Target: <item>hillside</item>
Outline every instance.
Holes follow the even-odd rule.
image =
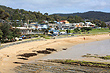
[[[1,7],[5,12],[9,13],[9,18],[7,19],[12,20],[23,20],[23,22],[27,22],[28,20],[35,21],[39,21],[40,22],[42,20],[52,21],[61,20],[68,20],[68,16],[77,16],[75,15],[79,16],[84,19],[91,19],[89,20],[93,19],[92,20],[95,19],[96,19],[107,22],[110,21],[110,13],[100,12],[95,11],[91,11],[83,13],[78,13],[64,14],[56,14],[48,15],[48,13],[45,13],[43,14],[38,11],[38,12],[27,11],[23,9],[12,9],[12,8],[0,5],[0,9]]]
[[[33,21],[46,20],[51,20],[51,17],[48,16],[48,13],[47,15],[43,14],[38,11],[38,12],[27,11],[23,9],[12,9],[12,8],[0,5],[0,8],[4,10],[5,12],[9,13],[10,16],[9,16],[8,20],[22,20],[23,22],[27,22],[29,20]]]
[[[54,14],[56,15],[69,17],[67,16],[77,16],[75,15],[82,17],[84,19],[96,19],[101,20],[106,22],[110,21],[110,13],[101,12],[95,11],[91,11],[83,13],[79,13],[65,14]]]

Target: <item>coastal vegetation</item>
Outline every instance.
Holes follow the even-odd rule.
[[[110,63],[95,62],[85,61],[72,60],[68,59],[66,60],[46,60],[48,61],[44,60],[47,62],[52,62],[66,64],[75,65],[82,66],[95,67],[108,68],[110,68]]]
[[[98,58],[106,60],[110,60],[110,55],[102,56],[96,55],[98,54],[90,55],[92,54],[88,54],[86,55],[81,56],[84,57],[88,57],[86,58],[91,57]]]

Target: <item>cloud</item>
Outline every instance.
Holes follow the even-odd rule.
[[[5,5],[13,8],[26,9],[24,10],[39,11],[45,13],[45,12],[52,13],[57,13],[55,12],[59,13],[63,13],[61,12],[65,13],[72,12],[70,13],[77,12],[82,12],[92,10],[98,10],[105,11],[103,10],[109,11],[110,3],[109,5],[110,1],[110,0],[2,0],[0,3],[1,5]]]

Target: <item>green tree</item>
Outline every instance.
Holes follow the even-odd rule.
[[[80,31],[79,28],[75,28],[74,31],[75,33],[76,31],[76,33]]]
[[[101,23],[101,27],[106,27],[106,23],[102,21]]]
[[[1,41],[3,33],[0,29],[0,47],[1,45]]]
[[[43,14],[48,16],[48,13],[45,13]]]
[[[8,18],[9,17],[9,13],[5,12],[1,7],[0,10],[0,19],[3,19],[4,20]]]
[[[50,31],[51,34],[53,34],[53,31]]]
[[[96,19],[92,21],[91,22],[95,24],[99,27],[106,27],[106,23],[103,21]]]
[[[81,27],[81,32],[87,32],[93,29],[90,27],[83,27],[82,29]]]
[[[73,16],[75,17],[71,16],[68,16],[67,20],[71,23],[78,23],[83,21],[83,19],[82,18],[78,16]]]
[[[3,34],[2,38],[3,42],[6,38],[8,39],[12,39],[13,38],[12,33],[10,29],[11,28],[10,25],[9,25],[6,23],[3,24],[2,22],[0,25],[0,29],[2,30]]]
[[[66,30],[67,34],[70,33],[70,30],[66,29],[68,30]]]
[[[0,41],[3,35],[3,33],[1,29],[0,30]]]
[[[85,27],[84,27],[80,29],[82,31],[80,32],[85,32]]]
[[[20,30],[21,29],[14,28],[16,29],[12,29],[12,35],[15,39],[15,37],[19,37],[21,35]]]
[[[49,30],[47,29],[46,28],[45,33],[48,34]]]
[[[76,16],[74,17],[75,19],[76,24],[77,23],[82,22],[82,18],[80,16]]]

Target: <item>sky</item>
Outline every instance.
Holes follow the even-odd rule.
[[[40,11],[42,13],[47,13],[51,14],[58,13],[77,13],[77,12],[81,13],[89,11],[96,11],[109,12],[110,14],[110,0],[0,0],[0,5],[2,5],[13,8],[14,9],[23,9],[29,11],[36,11],[36,12]]]

